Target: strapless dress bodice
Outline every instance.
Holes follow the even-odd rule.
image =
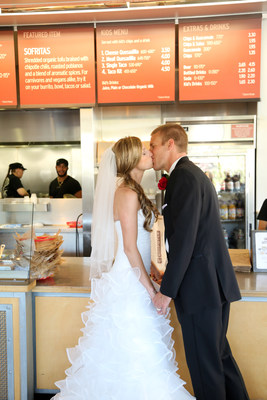
[[[142,209],[138,210],[138,225],[137,246],[143,260],[146,269],[149,275],[150,273],[151,254],[150,233],[146,230],[145,230],[143,225],[145,220]],[[117,246],[116,259],[113,268],[129,268],[129,264],[127,256],[124,252],[122,231],[120,222],[119,220],[115,222],[115,226],[117,235]]]

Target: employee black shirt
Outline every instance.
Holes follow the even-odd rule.
[[[4,183],[3,195],[6,199],[6,197],[11,198],[20,198],[25,197],[20,195],[19,194],[16,189],[23,188],[23,186],[20,179],[14,175],[13,174],[9,174]]]
[[[265,199],[264,203],[263,203],[259,213],[257,217],[258,220],[267,221],[267,199]]]
[[[53,180],[50,184],[49,189],[49,196],[55,198],[63,198],[64,194],[67,194],[76,195],[74,194],[81,190],[81,186],[79,182],[70,176],[66,176],[68,177],[62,182],[62,184],[59,183],[57,178]]]

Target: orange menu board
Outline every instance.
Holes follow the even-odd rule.
[[[145,25],[116,25],[101,27],[97,27],[96,32],[97,58],[97,83],[98,103],[122,103],[145,102],[166,102],[175,100],[175,24],[147,24]]]
[[[260,99],[260,61],[261,39],[261,18],[248,18],[246,19],[221,19],[210,21],[190,23],[183,23],[179,24],[179,101],[247,99]]]
[[[18,31],[18,48],[19,70],[20,92],[20,100],[21,106],[54,106],[95,104],[95,99],[94,30],[90,27],[84,27],[50,28],[38,29],[22,29]]]
[[[0,31],[0,106],[17,106],[16,80],[15,58],[14,47],[14,40],[13,31]]]

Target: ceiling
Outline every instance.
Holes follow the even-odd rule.
[[[106,0],[102,1],[92,0],[71,0],[67,1],[27,0],[0,0],[0,26],[43,25],[54,24],[123,21],[148,20],[175,19],[183,19],[196,18],[210,16],[256,14],[262,13],[267,15],[267,0],[216,1],[178,0],[161,0],[157,1],[145,0],[132,0],[128,1],[124,0]]]

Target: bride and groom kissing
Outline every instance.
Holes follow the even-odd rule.
[[[72,366],[66,371],[67,378],[56,383],[60,390],[54,399],[127,400],[188,400],[193,398],[184,388],[184,383],[177,373],[178,369],[172,349],[170,320],[166,316],[170,301],[173,299],[182,331],[187,362],[196,400],[249,400],[241,374],[232,354],[226,336],[231,302],[240,300],[240,293],[222,231],[219,215],[217,195],[209,179],[187,156],[188,136],[179,124],[166,124],[155,129],[151,134],[150,151],[146,149],[137,137],[122,138],[104,153],[100,166],[95,194],[92,229],[91,278],[91,297],[94,304],[82,315],[85,326],[78,345],[67,353]],[[153,204],[146,196],[140,184],[144,171],[151,168],[168,171],[169,177],[165,195],[163,213],[165,228],[167,259],[166,270],[158,293],[150,280],[150,231],[158,212]]]

